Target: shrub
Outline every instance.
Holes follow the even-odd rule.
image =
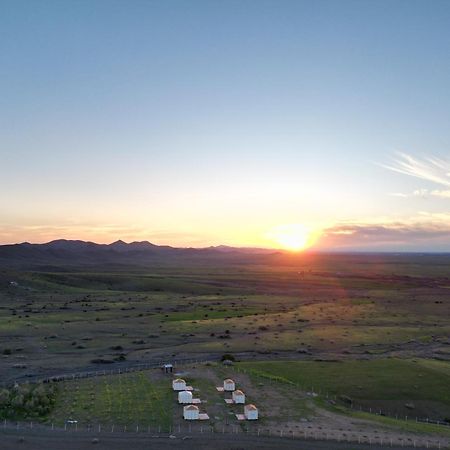
[[[22,419],[28,417],[40,417],[44,416],[50,412],[54,404],[57,390],[55,386],[39,384],[28,384],[0,390],[0,418],[5,419]]]

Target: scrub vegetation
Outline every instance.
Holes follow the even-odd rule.
[[[289,398],[289,385],[298,387],[302,395],[285,404],[291,418],[310,417],[313,407],[344,408],[336,412],[356,414],[355,408],[381,410],[389,414],[424,417],[444,421],[450,418],[450,400],[448,396],[450,348],[449,259],[445,256],[306,255],[277,263],[276,258],[269,264],[235,264],[180,266],[159,264],[148,269],[132,266],[106,270],[102,267],[28,270],[0,270],[0,327],[1,380],[11,385],[17,380],[21,389],[25,382],[61,373],[117,368],[147,362],[171,361],[186,358],[218,360],[225,353],[235,359],[235,369],[244,369],[249,376],[247,388],[275,383],[278,397]],[[44,388],[38,385],[22,396],[9,388],[1,393],[3,417],[37,417],[60,424],[74,417],[83,425],[114,422],[117,426],[171,426],[178,421],[167,379],[144,372],[59,383],[57,391],[48,391],[48,402],[40,393]],[[336,404],[312,402],[304,395],[313,388],[336,398]],[[207,384],[197,373],[195,378],[204,390]],[[216,417],[227,417],[219,409]],[[285,417],[279,410],[273,417]]]

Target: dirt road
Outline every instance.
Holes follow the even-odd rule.
[[[0,430],[0,450],[7,450],[82,450],[86,449],[109,450],[118,450],[131,449],[136,450],[163,449],[189,449],[240,450],[256,449],[311,450],[382,450],[388,448],[392,450],[412,450],[414,447],[384,447],[373,445],[341,442],[302,440],[284,438],[238,435],[217,435],[162,437],[141,436],[130,434],[104,435],[97,435],[90,433],[64,433],[52,431],[38,430],[32,432],[27,430]],[[420,448],[415,446],[415,450]]]

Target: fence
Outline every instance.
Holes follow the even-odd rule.
[[[246,436],[273,438],[280,438],[309,441],[331,441],[343,443],[362,444],[379,447],[412,448],[427,448],[440,449],[449,448],[449,443],[443,440],[417,436],[413,437],[398,435],[392,436],[379,434],[371,435],[357,432],[347,433],[336,430],[322,430],[318,429],[308,430],[280,430],[274,431],[269,428],[257,427],[245,429],[236,424],[230,428],[209,426],[196,424],[178,425],[165,430],[160,427],[143,427],[138,424],[134,426],[117,426],[113,424],[107,425],[97,424],[93,426],[82,426],[66,423],[64,427],[56,427],[52,424],[48,425],[30,422],[12,422],[5,420],[2,425],[2,430],[11,430],[25,434],[40,432],[49,433],[88,434],[96,437],[122,435],[126,432],[128,436],[167,437],[206,436],[210,437],[219,436],[235,437]]]
[[[211,427],[203,425],[193,424],[186,426],[179,425],[174,428],[164,430],[159,427],[144,426],[137,424],[132,426],[109,424],[98,424],[86,426],[82,426],[77,423],[65,423],[63,428],[57,427],[53,424],[47,425],[37,422],[13,422],[5,420],[3,424],[3,429],[11,429],[27,431],[40,429],[50,431],[76,432],[81,431],[92,433],[146,433],[150,435],[173,434],[231,434],[246,434],[271,437],[288,437],[294,439],[332,440],[338,442],[348,442],[391,447],[395,446],[400,447],[446,448],[450,444],[443,439],[424,437],[413,438],[409,435],[394,434],[395,436],[359,432],[338,430],[323,430],[305,424],[302,429],[282,429],[275,431],[269,428],[253,427],[245,429],[238,425],[232,425],[228,424],[222,428]],[[129,373],[162,367],[166,360],[157,362],[137,363],[110,369],[83,371],[63,374],[31,380],[26,382],[41,382],[45,383],[67,381],[87,378]],[[235,366],[234,370],[263,379],[271,383],[287,383],[297,387],[311,396],[321,396],[329,400],[337,396],[330,396],[328,392],[316,391],[313,386],[309,387],[299,385],[281,378],[268,376]],[[219,357],[211,357],[202,359],[182,359],[171,361],[174,366],[178,366],[207,363],[213,361],[217,361]],[[390,416],[381,411],[370,408],[365,409],[352,403],[351,408],[355,410],[400,419],[404,418]],[[415,422],[430,423],[448,427],[448,423],[431,420],[427,418],[414,418]],[[411,417],[405,416],[404,420],[411,421]]]
[[[166,361],[149,362],[145,363],[128,363],[111,369],[80,371],[58,374],[42,377],[30,377],[26,379],[20,379],[21,384],[32,383],[46,383],[66,381],[94,377],[110,375],[127,373],[158,368],[162,368]],[[202,364],[219,360],[221,358],[214,356],[198,359],[185,359],[171,360],[170,362],[175,366],[181,366],[191,364]],[[19,382],[19,380],[14,381],[0,383],[0,386],[6,387],[10,387]]]
[[[354,411],[367,413],[402,421],[409,422],[424,423],[438,425],[443,427],[450,428],[450,422],[436,420],[426,417],[421,417],[395,414],[395,415],[385,411],[379,408],[365,407],[362,405],[355,403],[352,399],[351,403],[345,405]],[[236,370],[258,379],[263,379],[267,382],[274,383],[288,384],[296,387],[300,390],[314,397],[321,397],[328,401],[332,400],[337,401],[338,397],[320,389],[315,390],[314,386],[303,386],[299,383],[295,383],[281,377],[266,375],[237,366]]]

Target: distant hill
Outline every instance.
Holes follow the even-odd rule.
[[[265,260],[272,255],[279,254],[276,250],[249,248],[239,248],[224,246],[201,248],[179,248],[168,246],[159,246],[146,241],[127,243],[121,240],[108,244],[100,244],[78,240],[69,240],[61,239],[42,244],[36,244],[24,243],[0,246],[0,267],[17,268],[37,268],[54,269],[64,267],[93,266],[146,266],[154,264],[193,263],[223,262],[232,263],[257,263],[259,259]]]

